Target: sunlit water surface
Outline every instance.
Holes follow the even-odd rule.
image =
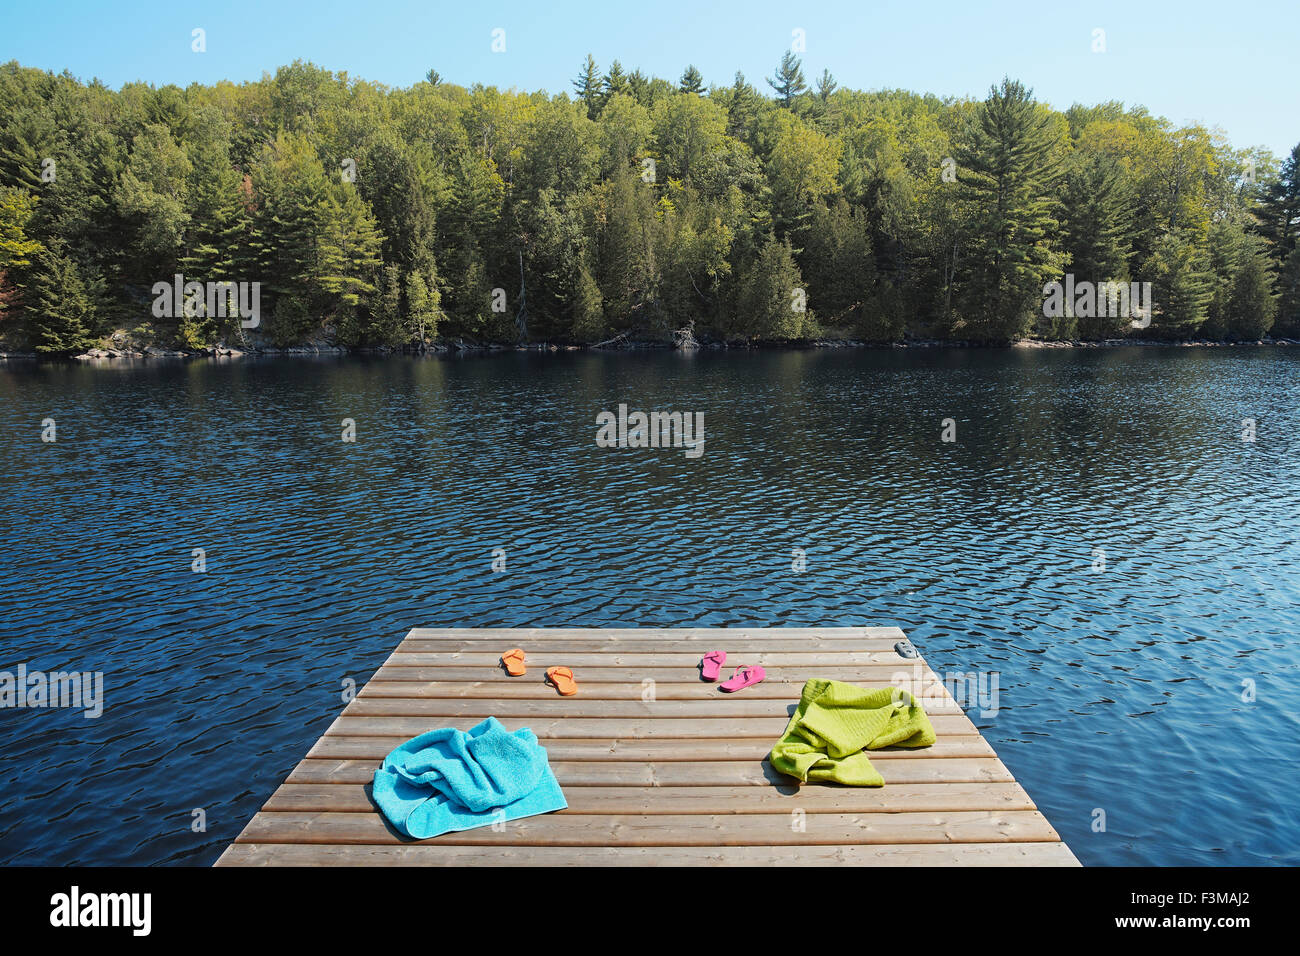
[[[67,710],[0,710],[0,863],[212,863],[339,712],[344,679],[364,683],[411,626],[901,625],[938,672],[995,672],[999,712],[969,714],[1084,864],[1300,863],[1297,516],[1300,499],[1300,352],[1284,348],[1103,350],[846,351],[505,355],[457,359],[289,359],[109,366],[0,364],[0,669],[104,671],[107,708],[98,720]],[[618,407],[705,412],[705,453],[596,447],[595,415]],[[356,420],[356,444],[341,442],[341,419]],[[806,549],[807,572],[792,573],[792,548]],[[40,441],[44,418],[57,420],[57,442]],[[492,573],[493,549],[506,548],[507,572]],[[206,550],[207,573],[191,571],[193,548]],[[956,442],[940,442],[943,418],[955,420]],[[1242,441],[1243,419],[1254,419],[1257,441]],[[201,807],[207,831],[190,825]]]

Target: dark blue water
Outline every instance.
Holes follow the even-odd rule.
[[[339,712],[343,680],[365,681],[411,626],[901,625],[937,671],[996,672],[1000,690],[997,716],[970,716],[1085,864],[1300,863],[1300,815],[1294,795],[1300,761],[1297,506],[1300,502],[1300,353],[1286,349],[1150,349],[504,355],[469,359],[279,360],[104,367],[0,365],[0,669],[104,671],[106,708],[97,720],[69,710],[0,710],[0,861],[8,863],[211,863]],[[596,413],[618,407],[705,412],[705,453],[595,446]],[[793,547],[807,550],[807,572],[791,573]],[[342,418],[356,420],[356,444],[340,441]],[[941,443],[942,418],[956,420],[957,442]],[[57,442],[41,442],[42,419],[57,420]],[[507,573],[491,573],[493,549],[507,551]],[[192,549],[206,550],[207,573],[191,571]],[[1256,420],[1257,441],[1241,441],[1244,418]]]

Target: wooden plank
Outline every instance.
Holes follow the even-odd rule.
[[[530,672],[536,671],[540,675],[547,667],[563,665],[575,669],[586,667],[619,668],[676,668],[680,680],[698,667],[701,658],[698,653],[651,652],[576,652],[572,653],[552,652],[544,649],[528,655],[527,665]],[[904,660],[892,651],[843,650],[830,655],[823,651],[796,651],[774,650],[745,655],[743,661],[738,654],[734,664],[761,665],[767,668],[788,666],[804,668],[817,667],[829,659],[834,666],[844,668],[860,665],[892,665]],[[407,653],[400,650],[393,652],[384,667],[500,667],[500,651],[462,651],[427,653]]]
[[[923,658],[903,659],[892,648],[904,635],[898,628],[760,628],[482,629],[434,628],[412,630],[223,855],[218,865],[388,865],[509,863],[513,865],[764,865],[820,862],[856,865],[1078,865],[1072,854]],[[470,728],[489,714],[539,734],[570,806],[564,811],[413,843],[399,838],[376,811],[367,792],[377,764],[396,745],[434,727]],[[934,747],[870,752],[887,786],[871,789],[800,783],[774,770],[764,758],[784,728],[805,681],[813,676],[908,689],[924,702],[939,737]],[[732,698],[696,677],[700,655],[713,648],[729,651],[728,665],[763,664],[768,680]],[[559,698],[541,675],[552,663],[574,667],[582,690],[576,698]],[[529,675],[513,679],[498,665],[501,651],[517,645],[529,651]]]
[[[358,693],[358,699],[378,697],[407,697],[429,699],[470,698],[495,701],[531,699],[556,699],[556,689],[541,680],[532,680],[416,681],[371,679]],[[803,686],[798,682],[766,681],[745,689],[743,693],[726,698],[733,704],[749,706],[756,700],[783,700],[792,704],[798,701]],[[908,673],[905,679],[891,680],[889,675],[860,680],[864,686],[900,686],[923,698],[947,699],[951,696],[936,676],[928,672],[918,676]],[[683,682],[656,681],[653,688],[654,698],[659,701],[720,698],[716,685],[696,680]],[[643,700],[648,689],[640,683],[584,683],[578,696],[584,700]]]
[[[708,846],[927,843],[1041,842],[1059,839],[1055,831],[1037,811],[954,811],[850,814],[830,812],[804,815],[793,827],[791,813],[723,814],[548,814],[507,821],[502,828],[484,827],[438,835],[436,845],[647,846]],[[235,842],[289,843],[394,844],[404,842],[378,814],[318,812],[263,812],[257,815]]]
[[[653,627],[611,628],[413,628],[408,633],[405,639],[451,639],[489,642],[512,641],[557,641],[598,637],[611,643],[628,640],[660,639],[701,641],[766,639],[788,644],[811,638],[835,639],[855,641],[885,641],[894,642],[905,639],[906,635],[899,627],[750,627],[662,628]]]
[[[761,760],[769,753],[777,737],[731,738],[646,738],[637,734],[619,738],[568,737],[545,739],[543,743],[551,759],[569,761],[594,760],[700,761]],[[413,735],[404,733],[392,736],[346,736],[327,734],[318,740],[309,753],[312,758],[370,759],[377,762]],[[871,760],[939,760],[949,756],[988,756],[994,754],[991,746],[979,735],[940,736],[930,748],[912,749],[897,748],[870,752]],[[559,725],[562,731],[567,730],[567,721]],[[473,724],[471,719],[459,722]]]
[[[667,653],[688,655],[697,663],[708,650],[724,650],[727,654],[727,665],[744,664],[746,656],[777,652],[817,653],[822,659],[831,662],[842,653],[867,652],[888,654],[901,661],[905,660],[894,651],[895,641],[859,641],[835,638],[807,638],[786,643],[770,639],[738,640],[724,637],[727,646],[716,648],[700,640],[642,639],[611,642],[600,638],[551,640],[523,648],[530,659],[535,654],[580,653],[627,653],[660,654]],[[484,641],[455,638],[414,639],[408,637],[394,651],[401,653],[493,653],[498,655],[517,645],[497,646]]]
[[[898,674],[902,680],[910,677],[907,666],[853,665],[820,666],[810,665],[767,668],[766,683],[788,683],[800,687],[805,681],[815,678],[829,678],[867,686],[875,686],[890,683],[893,675]],[[384,664],[372,676],[371,680],[439,682],[457,681],[518,683],[525,682],[524,678],[510,678],[495,660],[490,664],[481,664],[476,666]],[[639,685],[645,680],[668,683],[690,682],[694,667],[602,666],[588,666],[574,667],[576,678],[581,686],[593,683],[613,683]],[[530,661],[528,678],[533,676],[533,666]],[[535,673],[540,680],[545,667]]]
[[[698,814],[790,812],[795,809],[807,813],[830,812],[858,813],[914,811],[1035,810],[1035,804],[1018,784],[930,783],[873,788],[847,787],[830,784],[809,784],[784,790],[769,786],[753,790],[729,786],[633,787],[571,787],[566,793],[569,809],[558,812],[573,814]],[[367,785],[358,784],[285,784],[273,794],[262,809],[271,812],[377,812]]]
[[[301,845],[237,843],[226,849],[217,866],[595,866],[854,866],[858,867],[945,866],[1014,867],[1026,866],[1078,866],[1077,860],[1062,842],[1019,842],[1009,843],[703,847],[531,847],[495,846],[490,848],[420,844],[399,845]]]
[[[533,699],[496,700],[486,704],[483,699],[464,698],[359,696],[344,710],[347,717],[435,716],[439,717],[482,716],[486,709],[499,719],[512,723],[533,718],[555,718],[573,714],[576,709],[574,699],[558,697],[552,689],[549,696]],[[744,718],[787,719],[796,706],[797,700],[750,699],[737,696],[716,695],[692,700],[615,700],[583,701],[581,715],[590,717],[663,719]],[[928,711],[932,702],[920,697]],[[934,703],[940,707],[944,702],[938,698]]]
[[[564,791],[581,786],[661,786],[798,787],[798,781],[775,770],[765,761],[658,761],[618,759],[570,761],[551,759],[551,766]],[[907,752],[882,751],[872,755],[873,764],[889,786],[900,784],[935,783],[1014,782],[1011,772],[995,757],[948,757],[941,760],[907,759]],[[378,760],[364,758],[308,757],[289,774],[288,782],[301,783],[331,782],[365,784],[372,780]]]
[[[756,738],[771,746],[784,732],[789,720],[788,716],[723,718],[644,718],[588,717],[579,715],[552,717],[541,716],[528,719],[527,727],[545,742],[573,739],[613,739],[636,738],[648,741],[664,739],[724,739],[740,741]],[[346,713],[336,719],[325,732],[325,736],[394,738],[394,746],[437,727],[451,727],[467,731],[482,721],[482,716],[440,716],[435,719],[425,716],[350,716]],[[963,716],[931,715],[930,719],[937,736],[978,736],[971,723]]]

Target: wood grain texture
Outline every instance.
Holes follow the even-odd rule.
[[[899,657],[893,645],[906,637],[897,627],[877,628],[413,629],[336,719],[218,861],[217,866],[570,865],[902,865],[1077,866],[1078,862],[924,659]],[[387,825],[370,800],[370,782],[382,758],[405,739],[438,727],[470,728],[489,715],[537,733],[570,805],[566,810],[419,841],[408,841]],[[869,686],[898,685],[921,699],[937,731],[936,745],[921,749],[890,748],[869,754],[887,784],[882,789],[801,783],[773,769],[765,758],[786,725],[807,678],[827,677]],[[730,696],[698,678],[699,656],[717,648],[729,652],[724,677],[739,664],[763,664],[767,681]],[[577,697],[561,698],[541,678],[546,667],[571,666],[580,685]],[[516,679],[506,675],[498,660],[512,646],[526,649],[528,673]]]

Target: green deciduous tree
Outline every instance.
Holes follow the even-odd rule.
[[[1110,102],[1055,112],[1008,78],[981,103],[891,90],[843,89],[826,69],[809,87],[798,57],[789,51],[761,94],[742,76],[709,91],[693,66],[676,82],[612,63],[604,76],[590,56],[567,95],[450,83],[431,70],[426,81],[394,89],[298,60],[257,81],[181,87],[128,83],[119,90],[9,63],[0,65],[0,207],[0,296],[6,343],[28,339],[59,352],[122,329],[195,348],[243,334],[236,321],[203,314],[148,320],[151,286],[181,271],[190,281],[260,283],[262,322],[250,342],[291,345],[328,336],[347,344],[400,346],[443,339],[600,341],[625,332],[660,337],[691,327],[700,338],[801,338],[825,333],[887,341],[906,335],[1004,341],[1029,332],[1048,337],[1146,335],[1252,338],[1264,334],[1276,302],[1276,332],[1300,335],[1300,191],[1296,149],[1279,164],[1260,148],[1235,149],[1215,129],[1171,123],[1139,107]],[[1153,328],[1130,333],[1125,316],[1046,321],[1042,285],[1069,271],[1082,281],[1153,282],[1156,306]]]
[[[660,101],[653,113],[653,129],[656,151],[661,160],[658,175],[660,179],[675,178],[689,184],[703,175],[710,156],[723,147],[726,134],[726,115],[716,103],[696,96],[682,94]]]
[[[423,346],[437,335],[439,321],[441,317],[441,296],[436,280],[428,277],[421,271],[413,271],[407,275],[406,283],[407,319],[407,331]]]
[[[31,257],[40,249],[40,243],[28,237],[27,231],[35,206],[35,200],[26,190],[9,187],[0,187],[0,275],[17,266],[28,266]]]

